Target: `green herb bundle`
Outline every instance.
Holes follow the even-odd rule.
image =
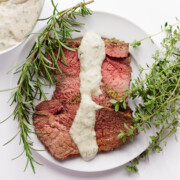
[[[138,129],[145,132],[149,129],[153,127],[157,129],[156,135],[150,137],[151,143],[147,149],[138,157],[132,161],[131,160],[131,165],[127,165],[127,170],[132,172],[136,172],[138,170],[136,165],[138,164],[138,160],[145,157],[153,151],[160,152],[166,144],[170,136],[174,135],[176,138],[176,132],[180,126],[180,29],[178,25],[176,28],[166,23],[162,31],[165,31],[166,37],[162,40],[161,45],[161,49],[156,51],[156,52],[152,57],[154,60],[152,67],[147,66],[146,68],[140,67],[140,75],[134,81],[130,90],[127,90],[126,94],[132,99],[139,98],[143,99],[143,103],[137,104],[134,112],[134,116],[133,120],[134,126],[128,127],[125,123],[124,125],[127,131],[120,130],[120,135],[119,133],[118,138],[122,138],[124,142],[128,135],[133,141],[133,135]],[[122,100],[113,102],[114,106],[116,111],[120,105],[125,108],[124,104],[125,100]],[[130,45],[135,48],[141,45],[141,41],[148,39],[146,38],[140,41],[135,41]],[[141,77],[141,73],[145,73],[145,77],[143,80]],[[146,73],[147,69],[150,72]]]

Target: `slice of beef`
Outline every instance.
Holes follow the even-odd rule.
[[[80,62],[78,58],[78,51],[72,51],[65,49],[63,49],[64,54],[66,62],[67,62],[67,66],[58,61],[58,64],[64,75],[71,76],[78,76],[80,72]],[[54,52],[57,54],[58,52],[59,51]]]
[[[78,76],[57,76],[57,80],[58,78],[60,82],[56,84],[56,90],[54,92],[52,99],[60,99],[62,101],[66,101],[70,102],[78,96],[80,95],[80,89],[79,91],[80,85],[80,80]]]
[[[36,132],[41,134],[37,134],[41,141],[52,155],[56,158],[62,160],[66,159],[68,157],[78,155],[79,153],[78,149],[76,145],[73,141],[69,133],[70,128],[72,124],[76,114],[76,112],[79,106],[79,103],[63,103],[59,100],[51,100],[49,101],[45,101],[39,104],[36,108],[36,113],[39,115],[34,115],[33,120]],[[131,111],[128,107],[127,110],[123,111],[116,112],[112,109],[101,109],[96,112],[96,123],[95,127],[97,142],[99,148],[98,151],[109,151],[114,149],[124,144],[123,143],[122,140],[117,138],[117,136],[122,128],[125,132],[124,123],[125,123],[129,126],[133,125],[132,120]]]
[[[117,58],[123,58],[128,56],[129,50],[129,43],[126,43],[123,41],[118,40],[114,38],[110,39],[104,39],[106,51],[106,54],[109,56]],[[68,40],[67,42],[71,47],[75,47],[75,48],[79,47],[79,46],[81,42],[80,40]]]
[[[65,76],[66,77],[61,76],[60,78],[60,82],[56,85],[56,89],[54,92],[52,99],[59,99],[64,102],[80,102],[81,98],[80,92],[79,87],[80,89],[80,82],[79,77],[77,77],[71,76],[73,77]],[[101,85],[101,88],[102,94],[98,96],[93,96],[92,98],[96,103],[100,105],[109,107],[113,105],[110,103],[110,99],[114,98],[106,92],[108,88],[103,85]]]
[[[130,66],[130,57],[129,57],[122,59],[113,59],[109,57],[106,57],[106,58],[102,65],[102,81],[107,87],[107,89],[111,89],[115,91],[118,95],[119,97],[123,97],[125,89],[129,87],[131,78],[131,72],[132,70]]]
[[[105,39],[106,54],[109,56],[117,58],[123,58],[128,56],[129,50],[129,43],[126,43],[122,41],[117,40],[114,38],[112,39]]]

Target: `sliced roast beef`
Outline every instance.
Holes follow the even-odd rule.
[[[36,112],[33,118],[34,126],[40,140],[54,157],[61,160],[66,159],[67,157],[79,154],[78,148],[73,141],[69,133],[69,131],[74,119],[81,100],[80,90],[79,92],[80,84],[79,76],[80,70],[80,64],[77,51],[73,52],[66,49],[65,48],[64,53],[67,64],[66,66],[59,62],[59,66],[64,74],[56,73],[56,77],[59,81],[53,94],[52,100],[40,103],[36,108]],[[124,91],[126,87],[129,87],[131,78],[131,69],[130,62],[131,60],[128,53],[128,44],[114,39],[109,40],[105,40],[106,52],[106,57],[102,65],[101,74],[102,72],[102,81],[101,88],[102,94],[98,96],[93,96],[92,99],[98,104],[104,107],[96,112],[96,123],[95,127],[97,142],[100,151],[109,151],[121,146],[124,144],[117,136],[122,128],[125,131],[124,124],[125,123],[129,126],[133,125],[131,111],[129,107],[125,110],[121,110],[117,112],[114,111],[111,102],[110,104],[110,99],[114,98],[117,99],[125,95]],[[72,47],[78,48],[81,42],[80,40],[70,40],[66,42]]]

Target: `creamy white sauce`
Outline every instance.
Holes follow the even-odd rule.
[[[43,1],[41,0],[0,0],[0,51],[2,51],[11,47],[22,41],[32,30],[39,16],[42,6]]]
[[[79,74],[81,86],[80,84],[81,101],[80,106],[76,114],[76,116],[70,130],[70,134],[72,138],[76,144],[83,159],[87,161],[93,159],[96,155],[98,151],[98,148],[96,140],[96,133],[94,129],[96,120],[96,110],[103,108],[94,102],[93,102],[91,97],[94,95],[98,96],[102,93],[100,89],[101,81],[102,77],[101,72],[101,67],[102,63],[105,58],[105,46],[104,42],[98,34],[91,32],[87,32],[84,36],[78,51],[81,67],[80,76]]]

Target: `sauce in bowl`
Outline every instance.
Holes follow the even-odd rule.
[[[0,52],[10,48],[11,47],[16,45],[19,43],[32,31],[41,11],[42,6],[43,2],[42,0],[0,0]]]

